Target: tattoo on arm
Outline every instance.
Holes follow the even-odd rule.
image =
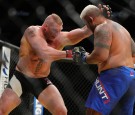
[[[27,29],[27,35],[30,37],[34,37],[35,35],[36,29],[33,27],[31,27]]]
[[[109,49],[110,47],[111,46],[98,42],[97,43],[96,42],[94,46],[96,47],[99,47]]]
[[[40,59],[39,58],[37,65],[35,69],[35,73],[38,73],[42,67],[42,66],[44,62],[44,60]]]
[[[110,47],[110,39],[111,41],[109,31],[103,28],[103,29],[96,32],[95,34],[94,45],[95,47],[99,47],[109,49]]]

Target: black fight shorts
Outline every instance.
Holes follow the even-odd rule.
[[[38,99],[39,94],[46,88],[53,83],[46,77],[42,78],[31,78],[18,71],[15,70],[14,74],[10,80],[8,86],[6,87],[11,88],[16,92],[16,93],[19,97],[23,94],[22,93],[26,92],[26,91],[31,93]]]

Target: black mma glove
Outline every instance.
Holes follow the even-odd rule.
[[[73,54],[73,61],[77,64],[86,64],[86,52],[84,48],[80,46],[81,47],[76,47],[72,50]]]

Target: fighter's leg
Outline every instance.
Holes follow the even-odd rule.
[[[17,77],[13,75],[9,82],[8,86],[7,87],[2,94],[1,98],[0,99],[0,115],[7,115],[15,108],[21,103],[21,101],[20,97],[22,93],[22,89],[20,81],[16,78]]]
[[[0,99],[0,115],[7,115],[16,107],[20,104],[21,100],[15,92],[10,88],[6,88],[3,93]]]
[[[123,97],[122,95],[122,97],[117,105],[113,110],[112,113],[116,115],[133,115],[134,106],[135,100],[135,94],[134,90],[135,84],[135,78],[131,77],[131,79],[133,79],[130,83],[128,90],[124,95]]]
[[[60,93],[57,88],[53,85],[50,85],[40,93],[38,97],[39,102],[47,109],[54,115],[67,115],[67,110],[65,106],[64,102]]]

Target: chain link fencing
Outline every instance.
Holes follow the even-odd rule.
[[[95,65],[77,65],[72,62],[68,60],[62,60],[54,62],[53,61],[51,68],[51,72],[49,76],[48,77],[59,90],[65,102],[65,104],[68,110],[68,115],[85,115],[85,101],[91,88],[93,83],[98,75],[97,72],[97,66]],[[10,113],[10,115],[35,115],[33,114],[34,108],[34,96],[28,92],[21,96],[22,102],[21,104]],[[13,74],[14,70],[15,67],[18,60],[18,58],[19,48],[8,43],[1,41],[0,42],[0,49],[2,49],[3,46],[7,47],[11,49],[10,65],[9,80]],[[44,108],[44,115],[51,115],[48,111]],[[110,115],[117,115],[114,113]],[[1,63],[2,65],[2,61],[0,61]],[[0,50],[1,51],[0,53],[2,53],[2,51]]]

